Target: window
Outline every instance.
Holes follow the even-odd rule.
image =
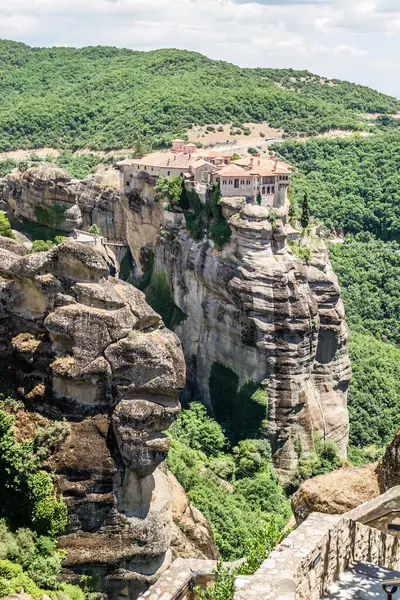
[[[137,167],[138,171],[140,167],[139,166],[138,164]]]
[[[167,175],[170,176],[170,171],[169,172],[168,170]]]
[[[270,187],[268,186],[267,190],[267,194],[270,194]]]
[[[151,167],[151,171],[154,171],[153,167]]]
[[[235,188],[239,188],[239,179],[235,179],[234,182],[234,186]]]
[[[262,190],[262,195],[265,195],[265,187],[263,187]]]
[[[147,171],[147,167],[145,166],[144,165],[144,170]]]
[[[130,182],[128,181],[127,180],[126,184],[129,188],[130,185]]]
[[[228,184],[229,182],[229,185],[232,185],[232,180],[229,180]]]
[[[271,189],[271,193],[274,194],[275,194],[275,189],[274,185]]]
[[[252,180],[247,180],[247,185],[250,185],[251,181]]]
[[[130,177],[133,178],[133,174],[131,174]]]

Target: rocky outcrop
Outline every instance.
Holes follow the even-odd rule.
[[[318,476],[304,482],[292,498],[292,508],[298,525],[306,520],[312,512],[317,512],[328,514],[343,514],[358,507],[368,501],[379,496],[380,492],[377,479],[376,468],[376,463],[347,469],[341,469],[328,474]]]
[[[133,194],[127,198],[119,193],[119,174],[111,169],[102,169],[82,180],[73,179],[66,170],[48,163],[30,167],[24,172],[15,170],[0,182],[0,199],[5,202],[15,217],[21,217],[67,233],[75,229],[82,229],[86,231],[95,223],[99,228],[100,234],[109,240],[128,243],[140,274],[141,264],[140,252],[150,239],[154,241],[163,219],[162,205],[154,202],[154,188],[149,187],[147,196],[143,197]]]
[[[219,555],[209,523],[198,509],[189,503],[189,501],[183,488],[172,473],[168,472],[168,476],[172,485],[172,512],[174,524],[172,532],[172,539],[171,543],[173,558],[217,559]]]
[[[301,523],[313,512],[319,512],[331,514],[343,514],[358,507],[366,502],[375,498],[393,488],[400,485],[400,429],[388,447],[382,459],[377,463],[373,463],[358,467],[340,469],[331,473],[315,477],[304,482],[292,498],[292,506],[297,523]]]
[[[377,472],[379,485],[382,494],[391,488],[400,485],[400,430],[399,430],[391,443],[388,447],[383,457],[378,466]]]
[[[177,336],[165,328],[158,315],[146,304],[143,294],[131,286],[109,276],[106,259],[100,252],[67,239],[51,251],[21,256],[13,252],[13,245],[0,244],[0,317],[2,374],[14,380],[19,392],[35,410],[52,419],[66,418],[70,423],[70,434],[51,460],[58,488],[64,495],[69,511],[68,527],[58,544],[69,552],[64,565],[64,577],[73,579],[82,573],[95,574],[102,583],[102,589],[113,598],[124,592],[134,599],[169,564],[172,528],[171,487],[164,464],[170,441],[163,432],[175,418],[179,410],[179,394],[185,383],[185,366],[180,344]]]
[[[108,239],[127,240],[139,274],[147,263],[152,248],[156,250],[155,270],[166,274],[175,302],[188,318],[176,329],[184,349],[189,374],[187,394],[210,404],[209,379],[212,366],[217,363],[231,369],[239,378],[241,385],[251,380],[267,389],[269,397],[268,435],[273,444],[275,465],[286,473],[295,467],[299,444],[304,451],[310,449],[314,429],[337,442],[341,455],[345,456],[348,436],[347,391],[350,374],[348,351],[348,333],[337,280],[331,269],[326,249],[321,240],[313,240],[314,248],[309,266],[295,256],[287,244],[286,223],[289,202],[275,210],[275,222],[270,223],[268,208],[246,203],[244,198],[222,199],[222,212],[232,228],[232,242],[221,252],[217,252],[209,240],[197,242],[189,237],[182,214],[163,211],[162,202],[155,202],[155,191],[151,181],[144,181],[142,190],[126,196],[116,191],[117,184],[110,185],[110,172],[96,174],[80,182],[69,179],[65,171],[49,166],[29,168],[24,174],[15,172],[7,178],[3,188],[16,213],[35,220],[47,212],[37,213],[37,208],[70,202],[69,220],[72,213],[78,215],[74,225],[87,228],[94,222]],[[161,225],[167,233],[157,237]],[[72,221],[64,220],[63,227],[72,226]]]
[[[190,391],[210,404],[209,380],[212,364],[218,363],[230,369],[238,376],[241,384],[251,380],[265,387],[269,394],[268,435],[272,442],[276,467],[288,472],[296,465],[299,443],[304,451],[310,449],[314,430],[335,441],[342,456],[346,455],[348,436],[347,390],[350,376],[348,350],[348,332],[337,280],[330,266],[326,248],[321,239],[315,242],[309,266],[295,257],[287,244],[284,221],[278,219],[274,228],[262,212],[263,207],[245,205],[228,220],[232,230],[232,243],[221,252],[217,252],[209,241],[194,242],[184,227],[168,227],[168,235],[159,236],[156,247],[155,269],[166,274],[176,305],[189,317],[175,329],[182,342],[187,361]]]

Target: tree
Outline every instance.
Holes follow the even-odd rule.
[[[10,223],[3,211],[0,211],[0,236],[2,236],[10,238],[14,238],[14,236],[12,232]]]
[[[100,232],[100,230],[96,223],[94,224],[90,227],[89,232],[89,233],[95,237],[95,238],[99,236]]]
[[[257,201],[258,205],[260,205],[261,207],[262,201],[262,197],[260,191],[259,191],[257,195]]]
[[[310,213],[308,201],[308,195],[306,191],[304,194],[302,206],[302,210],[300,220],[301,226],[305,229],[308,227],[310,219]]]
[[[148,152],[148,148],[147,146],[142,139],[138,139],[135,143],[134,147],[133,158],[138,159],[140,159],[144,157]]]
[[[156,201],[159,201],[163,199],[167,199],[168,201],[169,207],[178,207],[182,200],[186,201],[186,195],[182,194],[183,183],[182,178],[178,175],[179,176],[165,177],[161,177],[159,178],[155,189],[157,194],[156,197]]]

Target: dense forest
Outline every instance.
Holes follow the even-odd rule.
[[[353,372],[349,396],[351,431],[352,457],[360,457],[356,449],[363,449],[365,456],[374,459],[376,455],[371,447],[382,448],[389,442],[400,425],[400,325],[400,293],[398,284],[400,275],[400,181],[398,173],[400,161],[400,138],[395,132],[364,138],[355,136],[349,139],[327,140],[314,140],[302,143],[286,141],[279,149],[280,153],[299,169],[293,180],[293,195],[299,202],[307,190],[313,214],[324,223],[328,231],[333,228],[345,231],[344,244],[331,244],[330,253],[334,269],[339,278],[351,333],[351,344],[350,348]]]
[[[130,147],[141,137],[154,147],[169,143],[172,136],[184,134],[193,124],[261,122],[265,121],[289,134],[311,135],[334,129],[362,130],[368,127],[362,113],[384,112],[390,114],[400,112],[400,103],[394,99],[364,87],[338,81],[324,85],[319,77],[303,72],[265,69],[261,70],[243,69],[222,61],[213,61],[198,53],[172,49],[143,52],[108,47],[68,48],[31,48],[23,44],[2,40],[0,44],[0,151],[23,148],[49,147],[107,149]]]

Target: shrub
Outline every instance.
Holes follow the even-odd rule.
[[[182,193],[183,181],[180,176],[174,176],[172,177],[160,177],[157,182],[156,189],[156,201],[167,199],[168,203],[171,208],[179,206],[181,201]]]
[[[182,411],[174,424],[170,427],[170,431],[173,436],[180,441],[184,441],[192,448],[198,450],[202,449],[211,454],[222,451],[226,444],[226,440],[224,434],[220,425],[208,416],[206,407],[202,403],[195,402],[190,404],[189,408]]]
[[[268,440],[258,439],[253,440],[247,439],[245,440],[241,440],[233,450],[236,467],[236,472],[238,477],[248,477],[260,472],[269,472],[269,467],[271,459],[271,448]]]
[[[210,227],[209,234],[210,238],[214,243],[218,249],[222,249],[230,240],[232,233],[230,228],[223,216],[220,205],[221,196],[220,183],[218,182],[213,188],[211,196],[211,211],[213,216],[213,220]]]
[[[52,241],[48,240],[47,241],[43,240],[34,240],[33,243],[31,251],[33,253],[42,252],[50,250],[54,247],[54,243]]]
[[[214,219],[210,227],[210,231],[209,232],[210,238],[218,249],[222,249],[229,241],[231,237],[232,233],[230,227],[222,216],[220,219]]]
[[[298,465],[297,469],[292,478],[292,486],[297,487],[305,480],[318,475],[328,473],[334,470],[341,468],[342,462],[339,456],[336,444],[331,439],[324,440],[320,434],[315,433],[313,437],[313,447],[311,451],[303,453],[300,448]]]
[[[93,224],[89,229],[89,233],[95,237],[98,237],[100,234],[100,230],[97,224]]]
[[[0,210],[0,236],[11,238],[15,238],[11,228],[10,222],[5,215],[3,211]]]
[[[0,517],[7,518],[8,522],[14,526],[29,526],[41,533],[56,536],[64,530],[67,518],[67,510],[62,498],[57,499],[54,494],[52,479],[50,474],[39,470],[39,462],[33,454],[33,443],[28,441],[18,444],[15,440],[13,422],[14,418],[0,409],[0,479],[2,483],[0,490]]]
[[[70,425],[65,421],[54,421],[45,426],[41,426],[37,430],[34,441],[34,446],[33,450],[38,459],[42,462],[51,456],[52,453],[57,449],[70,433]]]

